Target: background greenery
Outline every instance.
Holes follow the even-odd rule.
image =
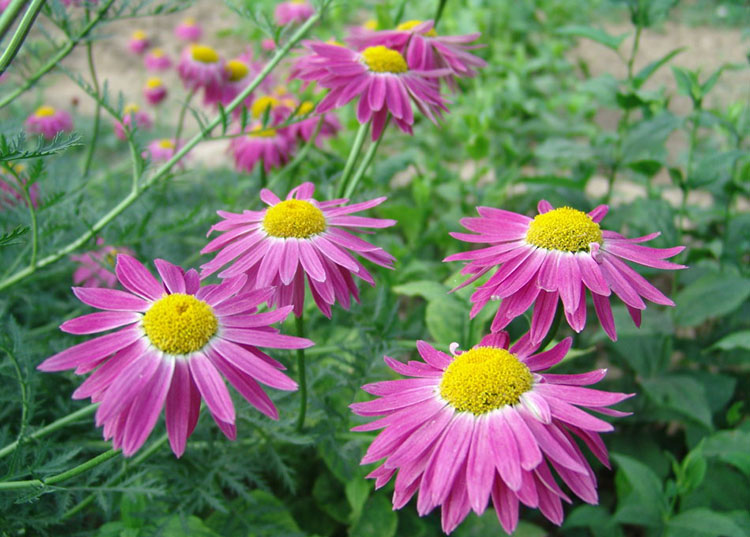
[[[448,296],[461,266],[440,261],[466,246],[448,236],[480,203],[530,214],[540,198],[586,210],[605,200],[614,205],[604,226],[633,237],[661,230],[656,246],[688,245],[679,260],[691,268],[678,274],[641,271],[678,303],[674,310],[648,306],[641,330],[633,327],[623,307],[614,309],[620,340],[611,343],[593,321],[581,335],[561,329],[556,338],[574,335],[574,352],[556,369],[560,372],[610,368],[601,388],[638,394],[621,407],[632,412],[605,439],[612,453],[613,471],[592,462],[599,478],[600,506],[568,505],[563,528],[554,528],[535,511],[523,509],[516,536],[750,536],[750,303],[750,152],[750,104],[746,98],[730,102],[712,99],[728,69],[748,75],[747,64],[723,65],[697,72],[676,66],[681,50],[636,69],[639,48],[632,37],[665,30],[665,25],[706,23],[748,29],[747,2],[679,2],[675,0],[448,0],[439,28],[441,34],[482,32],[480,55],[489,62],[476,79],[464,80],[440,129],[422,120],[411,138],[390,129],[355,198],[390,197],[373,214],[400,222],[371,239],[397,257],[396,271],[376,270],[377,288],[362,288],[362,304],[347,312],[336,306],[331,322],[310,307],[307,334],[318,344],[308,354],[311,405],[305,434],[294,433],[298,394],[272,393],[282,418],[276,424],[237,398],[239,440],[229,443],[204,414],[180,461],[165,446],[161,424],[140,454],[129,460],[117,457],[59,485],[0,492],[0,535],[195,536],[440,536],[439,512],[420,519],[411,504],[398,512],[391,511],[391,485],[375,493],[358,462],[372,437],[348,429],[359,422],[348,410],[350,402],[368,399],[359,386],[392,375],[381,360],[384,353],[402,359],[415,354],[414,340],[427,339],[445,348],[454,340],[469,348],[488,328],[492,310],[469,322],[469,290]],[[0,460],[0,482],[56,475],[109,449],[89,416],[39,440],[29,434],[84,405],[69,398],[80,379],[71,374],[40,374],[35,365],[75,340],[56,329],[62,321],[88,311],[70,293],[73,263],[64,258],[0,293],[0,447],[21,438],[20,448]],[[92,171],[86,178],[80,173],[91,138],[91,118],[76,118],[80,141],[60,140],[43,150],[16,137],[42,89],[2,109],[0,160],[15,159],[24,147],[33,150],[27,174],[41,185],[40,255],[46,255],[79,235],[130,189],[129,155],[106,126],[98,143]],[[158,257],[193,267],[207,260],[197,255],[218,208],[237,211],[258,206],[259,176],[234,172],[228,157],[224,167],[208,169],[198,163],[156,185],[101,233],[109,244],[129,246],[145,261]],[[341,2],[312,33],[318,38],[343,35],[347,27],[374,16],[387,28],[404,8],[404,19],[431,19],[438,3],[389,2]],[[346,157],[356,124],[350,109],[341,114],[346,130],[322,151],[314,148],[300,167],[278,179],[279,191],[303,180],[315,181],[321,198],[329,194]],[[30,219],[23,205],[0,211],[0,267],[6,274],[30,255]],[[216,38],[259,42],[273,2],[231,2],[235,13],[250,16]],[[575,46],[618,51],[622,65],[596,75],[571,52]],[[470,515],[454,533],[460,537],[504,534],[490,509],[482,518]],[[35,35],[17,62],[31,72],[52,50],[43,35]],[[670,87],[653,87],[653,75],[671,70]],[[528,318],[518,318],[509,329],[516,336],[526,331]],[[69,15],[55,3],[46,15],[65,21]],[[620,35],[602,29],[611,22],[630,25]],[[276,352],[295,376],[293,356]],[[107,105],[120,109],[123,101],[110,94]],[[160,9],[148,1],[138,16]],[[93,44],[110,38],[104,25]],[[688,99],[689,108],[675,106],[676,99]],[[291,319],[283,331],[294,333]]]

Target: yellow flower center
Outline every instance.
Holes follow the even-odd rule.
[[[208,46],[202,45],[193,45],[190,50],[193,59],[202,63],[215,63],[219,61],[219,56],[217,52],[212,48]]]
[[[147,36],[145,32],[141,30],[135,30],[132,35],[132,39],[141,41],[147,39]]]
[[[307,201],[291,199],[279,203],[267,209],[263,222],[263,227],[270,236],[284,238],[308,238],[323,232],[326,228],[326,221],[322,211],[311,203]]]
[[[330,39],[326,41],[326,44],[342,47],[346,46],[342,43],[343,42],[338,41],[333,38],[330,38]]]
[[[251,129],[248,135],[250,138],[255,137],[265,137],[269,138],[277,135],[277,131],[272,128],[267,128],[265,129],[261,126],[257,126]]]
[[[109,265],[114,268],[116,264],[117,255],[120,253],[126,253],[117,248],[113,248],[105,254],[104,259],[105,263]]]
[[[298,116],[304,116],[312,112],[314,108],[314,104],[310,101],[305,101],[300,104],[297,113]]]
[[[126,105],[124,109],[124,115],[127,116],[133,113],[137,113],[139,111],[140,107],[136,104],[131,103],[127,105]]]
[[[368,47],[361,53],[365,63],[370,70],[374,72],[404,73],[409,69],[406,61],[402,55],[397,51],[381,45],[372,47]]]
[[[262,96],[254,100],[251,109],[251,113],[253,117],[257,118],[261,117],[265,114],[267,110],[272,110],[277,107],[281,104],[279,100],[272,96]]]
[[[162,86],[163,84],[161,79],[157,77],[152,77],[147,79],[146,86],[147,88],[152,89],[158,88]]]
[[[599,225],[595,222],[584,212],[568,207],[562,207],[536,216],[530,225],[526,237],[527,243],[550,250],[555,250],[571,252],[588,251],[591,243],[602,243],[602,233]]]
[[[377,30],[378,26],[378,21],[375,19],[368,19],[363,25],[364,28],[368,30],[373,31]]]
[[[278,85],[274,88],[273,92],[278,95],[283,96],[289,93],[288,89],[286,86],[282,85]]]
[[[191,295],[178,293],[165,296],[154,303],[145,314],[142,321],[144,330],[151,343],[160,350],[166,353],[176,355],[188,354],[199,350],[204,347],[218,329],[218,321],[209,305]]]
[[[420,20],[411,20],[402,23],[397,26],[396,30],[404,31],[408,31],[419,25],[424,22]],[[429,37],[436,37],[437,33],[433,28],[428,31],[425,35]]]
[[[164,56],[164,52],[162,49],[158,48],[154,48],[151,52],[151,55],[154,57],[159,58]]]
[[[476,347],[456,357],[444,372],[439,388],[441,396],[457,410],[480,415],[505,406],[518,403],[520,396],[532,388],[533,378],[529,369],[512,354],[504,349],[493,347]]]
[[[48,106],[45,105],[40,107],[35,111],[35,115],[38,117],[48,117],[53,116],[56,112],[55,108]]]
[[[195,18],[191,17],[190,17],[183,19],[183,24],[189,26],[194,26],[196,25],[196,21]]]
[[[247,64],[240,60],[234,59],[228,61],[225,66],[225,69],[229,77],[229,81],[234,82],[241,80],[247,76],[249,72],[249,68]]]
[[[158,146],[163,149],[173,149],[175,148],[175,144],[173,140],[169,139],[162,139],[158,142]]]

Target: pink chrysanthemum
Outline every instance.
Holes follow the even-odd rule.
[[[46,139],[53,139],[58,133],[63,132],[71,131],[73,127],[72,118],[70,114],[64,110],[57,110],[50,106],[45,105],[38,108],[26,121],[26,126],[29,133],[36,134],[40,134]]]
[[[478,234],[450,233],[454,238],[473,243],[490,243],[491,247],[451,255],[444,261],[469,260],[461,272],[473,275],[458,288],[464,287],[495,268],[495,274],[472,294],[472,317],[478,313],[489,300],[503,299],[492,324],[492,331],[500,330],[534,304],[530,335],[534,343],[541,342],[549,330],[561,298],[567,323],[578,333],[584,328],[586,321],[586,288],[590,291],[597,316],[604,330],[613,341],[617,337],[609,298],[612,292],[624,302],[636,325],[640,326],[642,310],[646,308],[643,298],[658,304],[673,306],[673,302],[629,266],[624,260],[659,269],[681,269],[686,267],[663,260],[681,253],[683,246],[664,249],[646,247],[639,244],[659,236],[659,232],[630,240],[615,232],[600,229],[599,223],[608,212],[608,206],[600,205],[588,214],[568,207],[555,209],[543,199],[538,205],[539,214],[535,218],[495,208],[478,207],[479,218],[462,218],[463,226]]]
[[[168,55],[160,48],[154,48],[147,53],[144,58],[144,64],[147,70],[153,72],[158,72],[165,71],[171,68],[172,64],[172,61]]]
[[[147,81],[143,89],[144,97],[149,104],[155,106],[161,103],[167,96],[168,92],[161,79],[157,77],[150,77]]]
[[[134,129],[143,129],[148,130],[154,125],[150,115],[146,112],[140,109],[138,105],[130,104],[124,108],[124,113],[123,120],[114,123],[115,134],[118,139],[125,140],[126,138],[125,128]]]
[[[381,45],[397,50],[405,57],[411,69],[426,70],[447,69],[448,73],[442,78],[455,89],[454,77],[472,77],[476,75],[475,68],[485,67],[487,62],[467,51],[479,48],[483,45],[469,45],[480,37],[480,33],[452,36],[441,36],[436,33],[433,21],[412,20],[399,24],[396,29],[372,32],[361,32],[351,36],[348,41],[358,49]]]
[[[273,290],[263,289],[238,295],[245,282],[245,277],[226,280],[220,284],[201,287],[196,270],[187,271],[160,259],[154,261],[162,281],[157,280],[136,258],[121,254],[117,257],[116,274],[125,291],[88,288],[72,288],[77,297],[86,304],[106,311],[82,316],[63,323],[60,329],[71,334],[92,334],[114,329],[118,330],[71,347],[45,360],[38,368],[43,371],[59,371],[75,368],[77,375],[95,371],[73,394],[75,399],[88,398],[101,403],[96,413],[97,426],[104,426],[104,439],[113,438],[113,446],[129,457],[141,447],[153,429],[162,409],[166,405],[166,426],[173,452],[179,457],[183,454],[186,442],[196,425],[202,398],[221,431],[231,439],[236,439],[235,410],[222,374],[248,402],[273,419],[278,419],[277,410],[257,382],[282,390],[296,390],[297,384],[281,372],[284,366],[256,347],[292,349],[310,347],[313,343],[306,339],[282,335],[270,325],[286,318],[292,308],[257,314],[257,306],[268,299]]]
[[[225,62],[213,48],[203,45],[195,44],[187,47],[183,52],[177,68],[179,75],[187,89],[192,89],[205,88],[214,85],[220,85],[224,83],[226,78]]]
[[[274,11],[274,17],[276,22],[279,26],[283,26],[292,22],[302,23],[309,18],[315,13],[314,7],[304,0],[293,0],[282,2],[277,5]]]
[[[608,408],[632,395],[606,392],[581,387],[599,382],[607,374],[605,369],[574,375],[546,374],[542,372],[564,359],[572,340],[567,338],[548,351],[532,354],[536,349],[525,336],[508,350],[508,335],[502,332],[485,337],[474,349],[451,356],[437,350],[421,340],[416,344],[423,361],[398,362],[386,356],[386,364],[397,373],[414,378],[379,382],[363,386],[364,391],[381,397],[375,400],[350,405],[353,411],[361,416],[386,416],[373,422],[355,427],[355,431],[383,430],[372,443],[361,463],[366,464],[385,459],[368,477],[376,479],[376,489],[384,486],[397,471],[393,501],[394,509],[401,509],[418,490],[417,510],[421,517],[441,505],[443,531],[450,534],[472,509],[478,514],[484,513],[491,496],[499,521],[507,533],[512,533],[517,525],[519,502],[531,508],[539,508],[543,515],[558,526],[564,520],[561,500],[570,501],[553,476],[549,463],[572,492],[588,503],[597,504],[596,477],[573,437],[579,437],[605,466],[609,466],[606,448],[598,433],[612,431],[612,425],[584,411],[580,407],[611,416],[628,415]]]
[[[17,179],[9,173],[6,177],[0,176],[0,211],[6,206],[14,206],[19,203],[27,204]],[[38,183],[34,183],[29,188],[29,196],[31,203],[34,208],[38,208],[39,192],[39,188]],[[24,185],[28,179],[22,175],[25,168],[24,164],[19,164],[9,163],[19,176]]]
[[[131,52],[135,54],[140,55],[144,53],[148,49],[150,45],[150,41],[147,36],[145,32],[141,30],[135,30],[132,34],[130,39],[128,43],[128,47]]]
[[[2,13],[9,5],[12,0],[0,0],[0,13]]]
[[[411,134],[414,120],[411,102],[435,124],[447,108],[440,94],[439,86],[436,79],[449,73],[447,69],[431,70],[415,70],[398,51],[380,45],[366,48],[359,53],[341,46],[318,42],[305,45],[315,54],[307,63],[297,62],[295,75],[305,81],[317,81],[319,85],[331,90],[318,106],[318,112],[323,113],[342,106],[358,96],[357,118],[360,124],[372,120],[372,140],[379,138],[390,117],[402,131]]]
[[[288,136],[292,139],[299,138],[305,142],[309,141],[313,136],[318,128],[318,123],[322,120],[319,132],[314,143],[320,148],[324,139],[335,136],[342,128],[341,124],[337,117],[334,113],[330,112],[322,115],[312,114],[309,118],[289,124],[287,131]],[[297,116],[304,116],[311,113],[314,109],[314,104],[310,101],[304,101],[299,106],[296,113]]]
[[[205,88],[204,103],[208,105],[213,105],[219,103],[226,106],[233,100],[251,83],[254,73],[259,70],[257,64],[253,62],[251,53],[246,53],[236,58],[228,61],[224,64],[225,74],[224,80],[220,83],[210,85]],[[251,106],[254,97],[251,93],[243,102],[244,106]],[[235,114],[241,114],[241,106],[235,109]]]
[[[154,140],[148,144],[147,149],[142,155],[145,158],[150,158],[152,162],[165,162],[171,159],[183,145],[182,141],[177,142],[176,144],[174,139],[163,138],[165,139]],[[183,161],[179,161],[178,166],[183,166]]]
[[[351,214],[376,206],[385,201],[385,197],[345,206],[348,200],[341,199],[319,202],[313,199],[314,184],[307,182],[291,190],[284,201],[267,189],[261,191],[260,198],[269,208],[259,211],[245,211],[241,214],[218,211],[224,220],[214,225],[209,232],[217,231],[224,232],[208,244],[201,252],[206,253],[219,251],[214,259],[202,266],[201,278],[205,278],[229,264],[219,277],[227,278],[246,273],[250,287],[274,286],[275,290],[271,303],[280,306],[293,305],[296,316],[302,315],[305,293],[305,276],[318,308],[327,316],[331,317],[331,306],[337,301],[347,310],[350,306],[350,296],[359,301],[358,290],[352,276],[356,276],[373,285],[374,281],[371,275],[351,253],[356,254],[378,265],[391,268],[394,258],[385,251],[348,232],[369,228],[383,228],[393,226],[396,222],[392,220],[361,217]]]
[[[62,4],[67,7],[72,6],[70,5],[78,7],[82,5],[83,4],[96,5],[98,4],[98,0],[61,0]]]
[[[245,135],[232,138],[229,148],[234,158],[236,168],[240,171],[251,172],[260,161],[267,172],[276,167],[280,167],[288,161],[294,145],[281,130],[270,127],[264,128],[261,124],[257,123],[248,127]]]
[[[135,255],[131,249],[127,248],[104,245],[104,239],[100,238],[96,242],[100,248],[78,255],[71,256],[71,260],[79,265],[73,273],[73,281],[74,285],[85,287],[97,287],[114,288],[117,284],[117,279],[114,271],[117,255],[120,254]]]
[[[179,23],[175,28],[174,33],[177,38],[189,42],[196,42],[201,39],[203,32],[201,27],[194,18],[188,17]]]
[[[268,52],[274,51],[276,48],[276,42],[271,38],[264,38],[261,42],[261,49]]]

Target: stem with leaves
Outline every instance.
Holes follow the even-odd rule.
[[[299,383],[300,403],[300,409],[296,426],[296,430],[300,433],[303,429],[306,416],[307,402],[307,384],[305,364],[305,350],[301,348],[297,350],[297,359]],[[298,317],[295,317],[297,337],[304,338],[304,323],[303,314]]]
[[[192,88],[189,92],[181,108],[178,121],[177,129],[175,134],[174,141],[175,147],[179,147],[179,140],[181,136],[184,125],[185,116],[191,102],[196,92],[196,88]]]
[[[32,26],[44,4],[46,0],[32,0],[14,33],[4,51],[0,57],[0,74],[4,73],[17,54],[24,42]]]
[[[359,167],[344,191],[343,197],[347,198],[351,197],[363,176],[373,160],[382,139],[385,131],[383,131],[378,139],[370,145]]]
[[[89,147],[87,153],[82,175],[84,178],[88,176],[93,159],[94,152],[96,148],[100,126],[101,110],[100,98],[101,100],[100,88],[93,58],[93,44],[91,40],[86,41],[87,59],[89,69],[92,81],[92,85],[97,96],[93,127],[92,139]],[[86,8],[86,19],[90,18],[89,10]]]
[[[341,197],[346,190],[347,183],[357,161],[370,126],[370,121],[361,125],[357,132],[355,139],[349,154],[344,168],[338,182],[336,190],[336,196],[337,198]]]

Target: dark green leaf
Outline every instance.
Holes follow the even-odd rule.
[[[709,319],[721,317],[734,311],[743,304],[750,295],[750,280],[734,274],[724,274],[713,272],[706,275],[693,282],[680,292],[675,298],[676,307],[675,320],[678,325],[685,326],[695,326],[701,324]]]
[[[710,409],[706,394],[703,386],[695,380],[685,375],[674,374],[648,379],[644,379],[641,384],[645,392],[658,406],[675,411],[703,425],[708,428],[712,428],[712,422]]]
[[[667,522],[667,537],[747,537],[748,533],[744,530],[735,524],[731,517],[721,513],[705,508],[696,508],[679,514]]]
[[[639,71],[634,77],[633,84],[636,88],[640,88],[655,72],[677,55],[686,50],[686,47],[681,47],[671,51],[661,58],[650,63]]]
[[[356,524],[350,530],[349,537],[392,537],[396,535],[398,520],[390,502],[382,492],[372,495],[365,504],[362,514]]]
[[[622,34],[615,37],[604,30],[587,26],[577,25],[569,25],[557,29],[556,34],[578,37],[583,37],[594,41],[616,51],[627,36],[627,34]]]

